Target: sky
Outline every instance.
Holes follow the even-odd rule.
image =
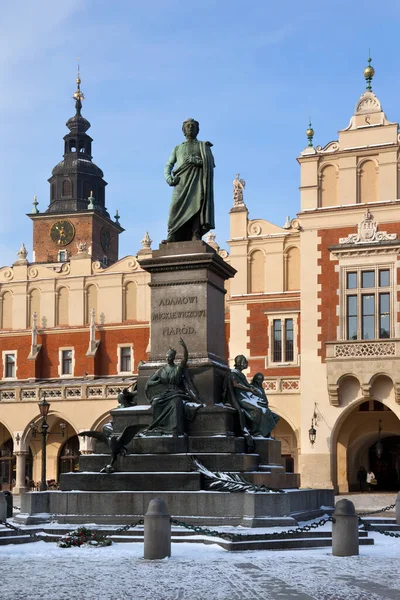
[[[397,40],[400,23],[400,5],[391,0],[357,3],[284,0],[278,3],[265,0],[203,0],[199,3],[176,0],[64,0],[58,3],[53,0],[16,0],[3,4],[0,17],[0,133],[2,141],[0,167],[0,265],[12,264],[23,241],[32,259],[32,224],[26,214],[31,212],[33,196],[37,194],[40,211],[45,211],[49,202],[49,179],[53,167],[62,159],[65,122],[75,113],[72,95],[76,87],[77,60],[80,56],[82,87],[85,97],[82,113],[92,124],[89,134],[93,137],[93,161],[103,170],[106,182],[106,205],[112,217],[118,208],[125,231],[120,238],[120,257],[137,253],[146,230],[152,239],[154,249],[165,236],[171,190],[164,180],[163,167],[174,146],[183,141],[181,125],[190,116],[200,121],[199,139],[212,142],[216,165],[215,178],[216,236],[220,247],[228,249],[230,209],[232,205],[232,182],[237,172],[246,180],[245,199],[251,218],[261,218],[282,226],[288,214],[292,219],[299,210],[299,166],[295,159],[307,144],[305,133],[310,116],[315,132],[314,144],[323,146],[337,137],[337,131],[347,126],[359,96],[366,90],[363,74],[370,48],[376,74],[372,85],[390,121],[400,120]]]

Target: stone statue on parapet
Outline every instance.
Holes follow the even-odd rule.
[[[244,196],[243,192],[245,188],[246,183],[244,179],[240,179],[240,174],[237,174],[233,182],[233,194],[234,206],[243,205],[244,203]]]
[[[185,421],[194,419],[199,408],[203,405],[194,386],[187,368],[188,352],[185,342],[181,337],[179,342],[184,351],[184,356],[180,364],[175,364],[176,350],[172,348],[168,349],[166,356],[167,363],[150,376],[145,387],[145,394],[153,408],[153,420],[149,427],[139,435],[150,436],[168,435],[177,436],[185,435]]]
[[[165,178],[168,184],[174,188],[170,208],[168,222],[168,236],[165,242],[174,242],[200,240],[205,233],[214,228],[214,200],[213,181],[214,159],[211,150],[212,145],[209,141],[204,142],[196,140],[199,132],[199,123],[193,119],[187,119],[183,124],[182,128],[186,141],[175,147],[170,156],[164,170]]]
[[[234,367],[226,377],[224,382],[223,395],[224,402],[229,404],[237,410],[241,430],[246,442],[247,447],[249,451],[255,450],[254,437],[269,438],[280,417],[274,413],[269,409],[268,402],[263,386],[264,377],[262,373],[257,373],[253,378],[251,383],[248,382],[246,376],[241,372],[248,367],[248,362],[245,356],[239,355],[235,357],[235,363]]]
[[[119,455],[125,456],[127,453],[127,446],[133,438],[143,427],[143,425],[131,425],[126,427],[120,435],[113,433],[113,425],[112,421],[103,426],[102,432],[91,430],[80,432],[79,435],[91,437],[108,445],[110,453],[110,463],[105,466],[100,472],[103,473],[111,473],[115,471],[114,465]]]

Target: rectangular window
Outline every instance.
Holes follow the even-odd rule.
[[[379,296],[379,338],[390,338],[390,293],[380,293]]]
[[[366,294],[362,296],[362,339],[369,340],[374,339],[375,335],[375,294]]]
[[[16,368],[16,358],[15,354],[6,354],[5,357],[5,377],[8,378],[15,378]]]
[[[292,362],[294,359],[294,338],[293,319],[286,319],[285,322],[285,362]]]
[[[131,372],[131,347],[129,346],[127,347],[121,347],[120,350],[120,371],[123,372]]]
[[[379,271],[379,287],[388,287],[390,284],[390,273],[389,269],[382,269],[380,270]]]
[[[273,321],[273,362],[282,362],[282,327],[280,318]]]
[[[371,288],[375,287],[375,272],[373,271],[362,271],[361,276],[361,287],[364,288]]]
[[[357,312],[357,295],[348,295],[347,298],[347,340],[357,340],[357,323],[358,319]]]
[[[346,329],[344,337],[348,340],[368,340],[389,338],[393,335],[392,328],[394,290],[393,285],[395,281],[390,268],[375,266],[364,270],[358,267],[353,270],[346,271],[344,280],[345,320]]]
[[[357,273],[355,272],[348,272],[347,275],[347,289],[356,289],[357,287]]]
[[[72,350],[63,350],[62,353],[62,363],[61,368],[62,366],[61,374],[64,375],[72,375]]]

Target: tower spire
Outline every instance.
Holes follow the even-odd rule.
[[[76,80],[77,86],[77,90],[74,92],[73,97],[75,100],[76,115],[81,116],[82,100],[84,100],[84,95],[81,90],[80,87],[81,82],[80,71],[80,59],[78,56],[78,61],[77,76]]]
[[[368,91],[372,91],[372,88],[371,83],[375,73],[375,69],[371,66],[371,62],[372,60],[370,55],[370,51],[369,49],[368,65],[364,70],[364,76],[366,80],[366,90]]]
[[[311,147],[313,146],[313,142],[314,132],[313,127],[312,129],[311,116],[309,119],[309,123],[308,128],[306,132],[306,134],[308,141],[308,146]]]

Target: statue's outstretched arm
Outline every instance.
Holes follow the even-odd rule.
[[[184,351],[184,356],[180,364],[182,368],[185,368],[187,364],[188,358],[188,352],[187,347],[183,339],[181,337],[179,341],[179,342],[182,346]]]

